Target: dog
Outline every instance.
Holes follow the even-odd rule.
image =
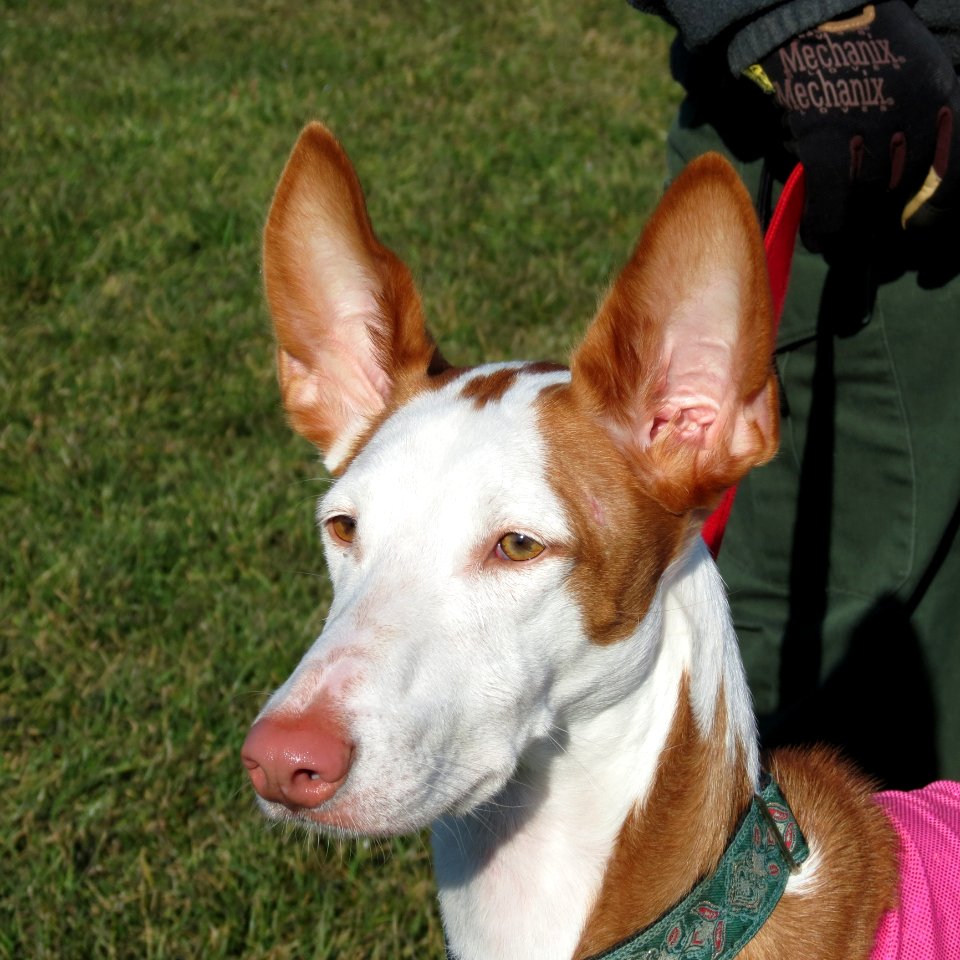
[[[449,365],[428,333],[410,271],[374,234],[356,172],[332,133],[314,122],[300,136],[276,189],[264,234],[264,270],[284,405],[292,427],[318,447],[335,481],[316,506],[334,596],[323,632],[254,722],[241,754],[265,815],[341,836],[392,836],[431,827],[436,878],[449,955],[457,960],[717,957],[846,959],[868,957],[898,902],[898,835],[867,781],[829,751],[782,750],[761,760],[751,702],[721,578],[700,537],[701,525],[727,488],[774,455],[778,442],[778,397],[772,363],[773,327],[762,240],[750,198],[727,162],[713,154],[692,163],[667,191],[569,363],[499,363],[464,369]]]

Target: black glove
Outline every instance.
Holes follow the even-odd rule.
[[[909,228],[930,226],[960,201],[960,83],[943,49],[904,1],[890,0],[865,7],[850,18],[828,22],[787,42],[745,72],[775,97],[785,112],[790,135],[786,144],[804,165],[807,177],[807,198],[800,237],[810,249],[829,249],[897,223]]]

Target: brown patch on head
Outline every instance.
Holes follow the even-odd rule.
[[[385,407],[370,420],[332,474],[336,476],[342,475],[360,452],[384,423],[404,405],[423,392],[440,390],[452,382],[472,372],[476,367],[453,367],[444,361],[435,368],[428,369],[424,375],[407,376],[399,380],[396,390]],[[480,409],[489,403],[500,401],[520,374],[533,374],[550,373],[566,370],[565,366],[549,361],[538,361],[500,370],[471,378],[464,386],[461,392],[462,397],[473,400],[475,408]]]
[[[476,376],[470,379],[461,390],[461,396],[472,401],[476,409],[481,409],[491,402],[499,401],[516,381],[521,371],[518,367],[498,369],[491,373]]]
[[[567,369],[562,365],[546,361],[529,363],[518,366],[502,368],[493,372],[472,377],[465,385],[460,393],[462,397],[473,400],[476,409],[481,409],[491,402],[499,402],[522,374],[551,373]]]
[[[647,613],[663,573],[691,535],[691,521],[684,515],[672,514],[651,497],[622,452],[584,408],[570,385],[560,384],[545,388],[539,401],[543,437],[548,451],[547,479],[566,509],[574,538],[568,547],[575,561],[570,586],[578,600],[590,639],[597,644],[611,643],[629,636]]]
[[[682,899],[703,876],[714,870],[752,793],[742,756],[732,763],[725,756],[726,702],[722,693],[718,698],[713,726],[708,736],[699,729],[691,707],[688,678],[680,686],[677,708],[655,780],[643,807],[634,811],[622,827],[598,897],[574,955],[574,960],[592,956],[610,947],[653,922]]]

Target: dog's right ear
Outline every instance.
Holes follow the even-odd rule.
[[[336,473],[342,470],[359,438],[409,381],[445,366],[424,325],[420,300],[408,269],[374,234],[356,173],[341,146],[322,124],[312,123],[302,131],[278,183],[265,227],[263,256],[266,290],[277,341],[278,373],[284,405],[293,428],[321,448],[327,468]]]

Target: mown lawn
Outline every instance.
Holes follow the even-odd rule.
[[[256,812],[237,752],[264,694],[283,679],[317,631],[329,596],[312,524],[312,500],[325,482],[311,449],[287,430],[278,402],[259,272],[259,233],[273,185],[301,124],[320,117],[338,133],[358,164],[380,234],[403,254],[420,280],[433,329],[451,360],[461,363],[512,356],[564,358],[610,272],[624,259],[662,184],[664,131],[677,96],[666,67],[669,31],[618,1],[512,3],[183,0],[8,0],[0,11],[0,523],[0,957],[440,958],[441,942],[425,837],[376,845],[331,844],[266,827]]]

